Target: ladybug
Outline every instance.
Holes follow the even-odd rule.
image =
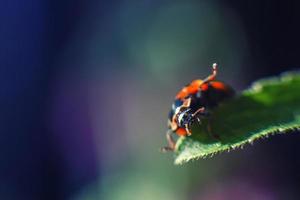
[[[179,136],[189,136],[192,134],[191,127],[195,122],[201,123],[201,119],[210,117],[212,113],[212,109],[219,105],[219,104],[225,100],[233,97],[235,92],[231,87],[224,83],[219,81],[215,80],[217,73],[217,63],[212,64],[212,74],[203,80],[199,79],[193,81],[182,88],[177,94],[171,108],[168,119],[168,130],[166,134],[168,145],[167,147],[163,147],[161,151],[174,151],[175,147],[175,142],[173,138],[172,139],[172,134],[175,133]],[[207,129],[210,134],[211,130],[209,123],[208,124]],[[216,138],[218,136],[214,135]]]

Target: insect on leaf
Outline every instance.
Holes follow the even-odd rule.
[[[292,132],[296,130],[300,130],[300,74],[290,72],[277,77],[260,80],[252,84],[251,88],[243,92],[235,98],[222,104],[213,110],[210,120],[204,120],[202,124],[194,127],[192,136],[179,138],[176,144],[175,157],[175,164],[182,164],[194,159],[202,158],[213,155],[220,152],[227,151],[241,147],[247,143],[251,143],[257,139],[266,137],[273,134],[285,133]],[[212,129],[208,132],[208,126]]]

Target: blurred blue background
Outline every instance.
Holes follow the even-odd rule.
[[[167,200],[202,199],[206,200],[241,199],[298,199],[300,186],[299,135],[294,133],[288,136],[276,136],[271,140],[260,141],[242,150],[190,163],[184,166],[173,166],[173,154],[161,154],[158,149],[166,144],[165,137],[167,115],[174,96],[181,87],[193,79],[206,77],[210,72],[210,66],[214,61],[220,64],[218,78],[228,83],[238,90],[244,89],[254,80],[299,67],[300,40],[299,15],[300,2],[296,1],[236,1],[204,1],[155,1],[39,0],[5,0],[0,2],[0,104],[1,108],[0,141],[0,199],[7,200],[66,200],[121,200],[158,199]]]

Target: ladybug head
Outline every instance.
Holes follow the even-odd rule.
[[[198,109],[195,111],[193,109],[189,108],[182,108],[182,106],[180,110],[179,108],[176,113],[176,117],[177,125],[180,127],[187,128],[187,127],[189,128],[196,122],[200,123],[201,121],[199,120],[203,117],[208,115],[207,111],[206,113],[204,107],[202,107]]]
[[[177,122],[179,127],[184,127],[188,126],[189,127],[194,123],[196,118],[193,114],[192,110],[189,108],[187,108],[183,110],[177,114]]]

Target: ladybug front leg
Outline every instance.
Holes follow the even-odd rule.
[[[176,144],[171,134],[173,133],[173,131],[169,129],[166,133],[166,138],[168,142],[168,146],[166,147],[162,147],[161,150],[163,152],[173,151],[175,150],[175,146]]]
[[[206,107],[202,107],[200,108],[193,113],[192,116],[195,117],[198,123],[201,124],[201,121],[200,116],[209,116],[209,114],[205,108]]]
[[[206,108],[202,107],[200,108],[191,115],[194,117],[198,114],[201,113],[205,113],[205,109]]]

